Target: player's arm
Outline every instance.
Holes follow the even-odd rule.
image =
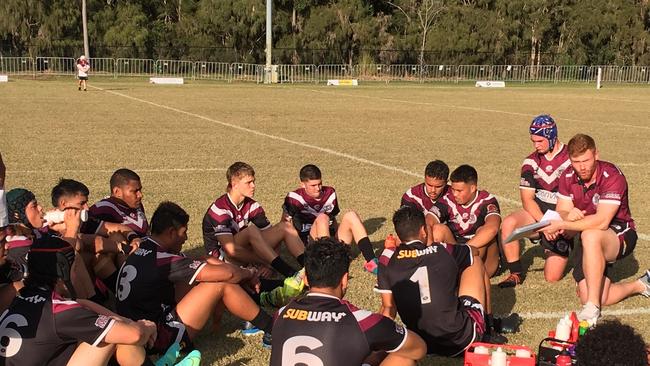
[[[395,319],[397,312],[396,306],[394,300],[393,294],[391,293],[382,292],[381,295],[382,304],[380,308],[380,313],[385,316],[391,319]]]
[[[540,208],[538,204],[535,200],[535,189],[529,188],[520,188],[520,196],[524,210],[534,218],[536,222],[540,221],[543,215],[543,213]]]
[[[143,319],[136,321],[129,321],[115,320],[112,326],[106,334],[103,341],[110,344],[122,344],[143,346],[147,345],[153,345],[157,336],[157,329],[156,324],[148,320]]]
[[[501,222],[501,216],[494,214],[486,216],[484,225],[479,228],[476,232],[475,236],[468,240],[467,244],[477,248],[483,247],[490,243],[494,239],[498,232]]]
[[[411,331],[406,333],[406,339],[399,349],[388,354],[388,355],[380,365],[383,366],[391,366],[414,365],[419,360],[426,356],[427,348],[426,344],[420,336],[414,332]]]
[[[587,215],[583,218],[575,221],[557,221],[550,225],[553,226],[557,223],[557,230],[575,231],[580,232],[590,229],[607,230],[612,220],[615,217],[620,205],[608,203],[599,203],[595,214],[591,215]]]

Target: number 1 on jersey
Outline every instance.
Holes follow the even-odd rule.
[[[427,304],[431,302],[430,288],[429,283],[428,272],[426,267],[422,266],[417,269],[409,279],[409,280],[413,282],[418,283],[420,295],[421,304]]]

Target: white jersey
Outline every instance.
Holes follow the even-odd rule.
[[[86,63],[77,63],[78,76],[81,77],[86,77],[88,76],[88,72],[90,68],[90,67],[89,63],[85,62]]]

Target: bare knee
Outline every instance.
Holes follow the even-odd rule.
[[[509,215],[503,219],[501,226],[501,229],[504,230],[512,231],[517,226],[517,222],[516,218],[511,215]]]
[[[329,217],[327,214],[322,213],[318,215],[314,221],[314,225],[329,225],[330,218]]]
[[[563,273],[551,272],[547,273],[546,271],[544,274],[544,275],[546,282],[553,283],[559,282],[563,277]]]
[[[343,216],[342,220],[349,221],[347,222],[354,223],[361,222],[359,215],[356,212],[352,211],[347,211]]]

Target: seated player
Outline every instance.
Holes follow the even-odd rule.
[[[41,230],[45,223],[43,216],[43,209],[32,192],[22,188],[14,188],[7,193],[7,200],[8,218],[9,224],[6,229],[5,245],[7,258],[19,266],[22,273],[15,279],[19,282],[27,271],[27,254],[35,238],[43,234]]]
[[[471,246],[460,244],[453,245],[435,242],[426,246],[427,236],[424,216],[420,210],[407,206],[396,211],[393,217],[395,230],[402,243],[394,250],[385,250],[383,256],[387,256],[387,261],[380,261],[377,290],[382,296],[382,314],[394,319],[397,313],[408,329],[419,334],[427,344],[427,353],[448,356],[459,356],[472,342],[482,340],[494,343],[507,341],[503,336],[493,337],[491,331],[486,325],[486,315],[484,311],[487,303],[484,267],[480,258]]]
[[[600,307],[615,304],[632,295],[641,294],[650,298],[650,270],[639,280],[623,283],[613,283],[608,276],[607,268],[617,261],[631,254],[636,246],[637,236],[635,223],[632,218],[628,201],[628,186],[625,176],[614,164],[600,160],[594,139],[585,134],[577,134],[569,141],[567,146],[572,168],[565,170],[559,181],[557,211],[563,220],[552,221],[543,231],[548,240],[556,240],[559,235],[567,237],[579,235],[582,246],[582,253],[575,256],[573,276],[578,286],[578,292],[583,308],[578,314],[578,319],[594,323],[600,316]]]
[[[117,288],[117,310],[119,314],[131,319],[147,319],[157,323],[158,335],[153,346],[148,351],[154,353],[164,353],[174,342],[181,342],[187,347],[203,327],[221,302],[234,315],[265,331],[265,342],[269,343],[272,324],[272,318],[258,307],[240,285],[241,284],[254,288],[259,285],[255,272],[210,258],[206,261],[187,258],[180,253],[183,244],[186,240],[189,216],[182,208],[171,202],[162,202],[154,213],[151,220],[151,235],[143,240],[138,248],[127,259],[120,271]],[[176,301],[175,285],[194,285],[180,300]]]
[[[278,254],[279,246],[283,240],[289,251],[298,261],[302,267],[304,246],[290,222],[282,221],[275,225],[271,225],[261,205],[253,199],[255,191],[255,172],[251,166],[242,162],[236,162],[228,168],[226,175],[228,183],[227,192],[216,200],[208,209],[204,217],[202,225],[204,242],[207,253],[214,257],[227,260],[240,265],[257,265],[270,266],[286,277],[293,276],[297,271],[284,261]]]
[[[25,281],[25,285],[6,313],[2,314],[3,334],[6,340],[0,353],[0,364],[8,365],[106,365],[114,355],[119,365],[154,365],[147,359],[143,346],[154,341],[156,334],[155,324],[146,320],[131,321],[117,316],[109,311],[91,302],[74,300],[75,291],[70,280],[70,269],[76,254],[68,242],[53,236],[44,236],[34,242],[28,256],[29,274]],[[72,300],[64,297],[71,296]]]
[[[632,327],[615,319],[604,321],[588,331],[584,336],[580,337],[576,347],[576,354],[577,364],[582,366],[620,365],[631,366],[648,366],[650,362],[648,351],[648,346],[641,335]]]
[[[477,171],[469,165],[461,165],[452,172],[450,177],[451,185],[448,193],[439,200],[431,211],[438,222],[446,225],[437,225],[429,231],[434,233],[434,241],[438,242],[467,244],[477,249],[480,257],[484,264],[488,277],[493,277],[499,267],[499,249],[497,243],[497,235],[501,221],[499,205],[495,197],[486,191],[477,189],[478,177]]]
[[[300,364],[311,365],[361,365],[372,352],[384,351],[389,353],[380,365],[415,365],[416,361],[425,356],[426,346],[419,336],[382,315],[359,309],[343,299],[348,288],[350,259],[347,246],[329,237],[323,237],[307,247],[305,255],[305,272],[310,291],[304,296],[294,300],[278,312],[273,328],[273,343],[270,366],[275,366]]]
[[[137,173],[129,169],[122,168],[115,171],[110,178],[110,184],[111,196],[95,203],[89,210],[90,221],[83,228],[83,234],[94,234],[113,239],[111,240],[132,244],[137,248],[138,239],[147,235],[149,226],[142,202],[143,197],[141,180]]]
[[[547,210],[555,210],[559,180],[563,172],[570,164],[566,146],[559,141],[556,123],[550,115],[539,115],[533,119],[529,129],[530,135],[535,151],[524,160],[521,168],[520,193],[523,209],[514,212],[504,218],[501,227],[503,253],[505,257],[510,275],[498,284],[501,288],[513,287],[522,283],[525,277],[520,259],[520,246],[519,241],[503,242],[516,228],[539,222],[542,217]],[[554,282],[558,281],[562,278],[568,259],[572,242],[562,238],[550,243],[543,235],[533,234],[530,239],[541,239],[541,244],[545,250],[546,261],[544,267],[544,276],[547,281]]]
[[[425,173],[424,182],[412,187],[403,194],[401,201],[401,206],[411,206],[419,209],[424,213],[427,224],[428,236],[428,241],[433,242],[437,236],[441,236],[438,241],[443,241],[442,234],[432,232],[437,221],[432,212],[437,211],[435,207],[436,202],[448,192],[449,188],[448,182],[449,172],[449,168],[446,163],[440,160],[435,160],[428,163],[425,169]]]
[[[305,244],[309,239],[314,240],[324,237],[333,236],[350,246],[352,241],[356,242],[366,262],[364,268],[369,272],[376,274],[377,260],[366,230],[358,214],[352,210],[343,215],[339,224],[336,218],[340,211],[338,204],[336,190],[332,187],[322,185],[322,175],[320,170],[317,166],[310,164],[302,167],[299,174],[300,182],[300,188],[287,194],[283,206],[284,220],[291,222]]]
[[[3,230],[9,223],[7,214],[7,210],[5,194],[5,185],[6,171],[6,167],[2,158],[2,154],[0,152],[0,240],[1,242],[4,238]]]

